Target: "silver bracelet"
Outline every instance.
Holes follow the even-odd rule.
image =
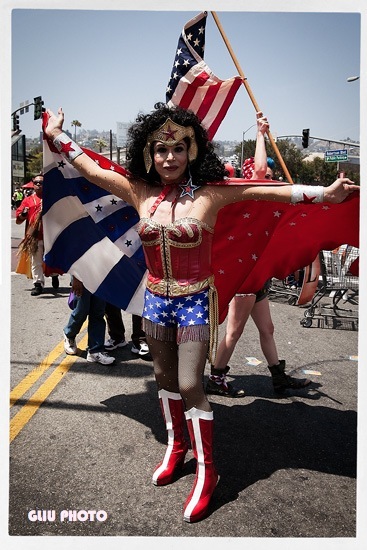
[[[53,141],[53,143],[58,151],[70,162],[71,162],[84,152],[82,150],[78,144],[73,141],[67,134],[63,132],[56,137]]]
[[[311,186],[307,185],[293,184],[291,187],[291,203],[307,202],[312,203],[322,203],[324,200],[324,186]]]

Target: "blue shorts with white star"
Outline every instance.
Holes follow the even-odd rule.
[[[202,325],[209,325],[209,312],[208,289],[191,295],[176,297],[167,297],[154,294],[147,289],[145,290],[145,302],[142,316],[146,319],[165,327],[184,327]]]

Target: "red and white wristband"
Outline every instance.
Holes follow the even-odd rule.
[[[84,152],[82,150],[78,144],[73,141],[66,133],[62,132],[53,140],[53,144],[59,152],[61,154],[70,162],[71,162]]]
[[[302,202],[317,203],[322,203],[324,200],[324,186],[313,186],[297,184],[293,184],[291,187],[291,204]]]

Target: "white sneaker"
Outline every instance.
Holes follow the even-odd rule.
[[[74,355],[77,354],[77,347],[76,345],[75,338],[70,338],[65,335],[65,333],[63,333],[64,335],[64,349],[66,353],[70,355]]]
[[[101,352],[91,353],[88,350],[87,357],[87,361],[90,362],[95,362],[106,365],[112,364],[115,360],[115,358],[109,355],[109,354],[105,352]]]
[[[114,339],[110,338],[104,343],[104,345],[105,349],[109,351],[118,348],[122,348],[128,345],[128,341],[127,343],[126,340],[122,340],[122,341],[117,343]]]
[[[137,354],[142,357],[148,360],[152,360],[149,348],[146,342],[141,342],[138,349],[133,343],[131,348],[131,352]]]

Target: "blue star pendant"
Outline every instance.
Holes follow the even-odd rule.
[[[197,186],[192,183],[192,179],[190,177],[189,181],[180,185],[179,186],[182,190],[179,198],[183,197],[187,195],[191,197],[193,200],[194,196],[194,191],[200,188],[200,186]]]

